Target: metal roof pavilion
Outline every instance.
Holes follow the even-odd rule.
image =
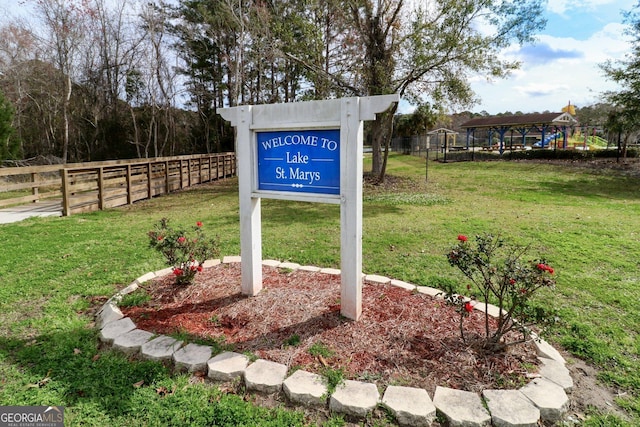
[[[476,117],[462,124],[461,128],[466,129],[467,133],[467,147],[468,149],[471,137],[475,135],[476,130],[483,130],[487,132],[491,141],[494,132],[498,133],[500,154],[504,151],[504,138],[506,133],[510,130],[512,136],[515,131],[522,137],[522,144],[524,147],[526,135],[533,130],[542,134],[541,141],[545,141],[545,133],[552,132],[557,133],[561,130],[563,138],[563,148],[567,146],[567,129],[578,122],[572,115],[567,112],[554,112],[552,113],[541,113],[505,116]]]
[[[477,129],[482,128],[492,128],[513,127],[513,128],[527,126],[529,127],[534,126],[543,127],[541,126],[555,125],[559,126],[576,124],[577,122],[569,113],[563,112],[554,112],[550,113],[541,113],[505,116],[476,117],[462,124],[461,127],[466,129],[473,128]]]

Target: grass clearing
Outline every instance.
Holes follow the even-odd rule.
[[[546,338],[599,368],[601,380],[621,391],[619,402],[629,413],[628,422],[603,414],[593,414],[585,425],[638,425],[640,421],[640,311],[636,309],[640,294],[640,179],[581,168],[532,162],[430,163],[428,183],[424,177],[424,159],[392,154],[387,170],[394,179],[387,187],[366,185],[364,193],[363,271],[441,289],[446,284],[466,284],[460,274],[448,265],[445,255],[459,234],[497,233],[520,245],[532,244],[531,255],[542,254],[556,270],[557,290],[542,293],[535,303],[556,310],[559,318]],[[162,257],[148,247],[146,232],[163,216],[183,225],[203,221],[208,234],[219,236],[222,256],[240,254],[237,180],[228,180],[117,209],[62,218],[39,218],[0,226],[0,236],[5,245],[0,260],[0,405],[64,405],[68,425],[125,426],[180,425],[304,425],[304,417],[299,413],[255,407],[236,396],[226,396],[212,387],[188,385],[187,375],[171,375],[161,364],[128,360],[118,353],[100,350],[90,316],[83,314],[97,299],[110,296],[142,274],[164,268]],[[275,200],[262,200],[263,257],[325,267],[340,267],[340,206]],[[338,418],[330,420],[326,425],[341,425]]]
[[[439,204],[446,204],[451,202],[446,198],[427,194],[403,193],[396,193],[394,194],[382,194],[367,196],[363,197],[363,201],[373,204],[392,205],[390,206],[401,205],[426,206],[431,206]]]

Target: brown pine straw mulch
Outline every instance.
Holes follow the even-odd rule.
[[[172,274],[141,285],[151,296],[150,301],[141,306],[122,308],[123,313],[134,321],[138,328],[160,334],[185,333],[226,343],[236,352],[250,352],[258,357],[320,374],[326,368],[343,369],[347,378],[387,385],[391,384],[424,388],[432,395],[437,385],[475,392],[498,388],[519,388],[531,377],[524,366],[534,369],[537,361],[533,344],[518,345],[501,354],[485,354],[473,344],[465,345],[459,335],[459,316],[453,307],[447,306],[443,300],[389,285],[363,283],[362,319],[355,322],[340,316],[340,276],[314,272],[281,270],[273,267],[263,267],[263,289],[256,297],[242,296],[240,264],[224,264],[206,269],[197,275],[195,284],[188,286],[175,286]],[[484,330],[484,313],[475,310],[465,321],[465,329],[469,335],[482,334]],[[307,351],[314,343],[323,345],[332,351],[331,357],[313,356]]]

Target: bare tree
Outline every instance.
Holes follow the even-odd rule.
[[[166,21],[170,18],[167,9],[155,3],[148,3],[141,12],[140,16],[146,36],[144,54],[146,65],[141,65],[142,74],[146,76],[145,87],[147,91],[147,105],[150,110],[150,119],[147,131],[147,142],[153,149],[153,156],[160,156],[165,150],[167,144],[171,141],[170,154],[175,154],[174,136],[175,128],[175,117],[172,111],[175,107],[176,93],[175,83],[177,73],[176,68],[170,65],[171,58],[175,58],[170,51],[170,43],[167,39],[169,35],[167,30]]]
[[[130,113],[122,101],[127,100],[127,83],[131,72],[139,68],[142,61],[140,53],[142,41],[146,36],[139,28],[137,18],[133,14],[133,6],[129,0],[91,0],[91,7],[94,12],[90,28],[91,43],[85,54],[84,87],[91,101],[86,110],[88,115],[84,120],[94,131],[91,143],[95,150],[113,154],[123,151],[127,152],[126,146],[132,143],[137,146],[138,142],[135,119],[132,125],[134,131],[130,135],[129,119]]]
[[[18,23],[11,23],[0,28],[0,88],[8,100],[14,106],[13,126],[17,133],[17,139],[20,146],[20,152],[25,154],[24,139],[21,134],[24,123],[28,123],[29,119],[25,117],[25,112],[28,101],[28,95],[27,91],[28,85],[27,78],[29,65],[37,58],[37,40],[31,31]]]
[[[51,60],[64,77],[64,93],[61,101],[62,105],[63,129],[61,153],[62,161],[66,162],[68,157],[70,138],[70,108],[73,89],[73,79],[77,76],[78,63],[84,44],[88,21],[91,11],[86,7],[86,3],[76,0],[35,0],[35,9],[41,20],[43,31],[43,45],[48,47],[43,53],[51,55]]]

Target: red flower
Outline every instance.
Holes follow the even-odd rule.
[[[554,274],[554,269],[551,267],[543,263],[539,263],[536,267],[540,270],[549,272],[550,274]]]
[[[459,235],[458,235],[457,239],[462,242],[464,242],[468,241],[468,240],[467,236],[461,234]]]
[[[202,272],[203,271],[203,267],[200,265],[198,265],[197,270],[198,272]]]
[[[192,265],[191,267],[190,265],[190,270],[192,271],[196,271],[197,269],[198,268],[194,265]]]
[[[202,227],[203,225],[204,224],[200,221],[197,221],[196,223],[197,227]]]
[[[513,285],[516,283],[516,280],[512,278],[509,280],[509,282],[512,286]]]
[[[467,313],[471,313],[472,312],[474,308],[473,304],[469,301],[465,303],[464,308]]]
[[[520,291],[521,294],[523,295],[527,293],[527,292],[526,288],[521,288]]]
[[[177,276],[181,276],[183,274],[183,270],[179,268],[174,268],[173,273],[173,274]]]
[[[187,240],[186,239],[184,236],[180,236],[177,240],[177,242],[182,244],[183,243]]]
[[[160,235],[158,235],[157,238],[158,241],[162,241],[164,238],[164,236]]]

